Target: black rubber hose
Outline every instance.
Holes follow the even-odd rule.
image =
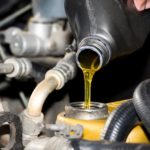
[[[3,124],[7,122],[9,124],[10,128],[10,138],[9,143],[5,146],[7,147],[1,148],[0,149],[4,150],[2,149],[7,150],[23,150],[22,137],[22,125],[20,119],[17,115],[7,112],[0,112],[0,126],[5,125]]]
[[[117,141],[120,142],[125,141],[128,135],[138,121],[138,119],[134,106],[132,102],[132,100],[128,100],[130,101],[124,103],[121,105],[115,110],[110,114],[106,122],[103,133],[102,134],[102,140],[115,141],[113,142]]]
[[[133,100],[133,103],[137,113],[142,121],[145,127],[149,133],[150,135],[150,79],[149,79],[147,80],[146,80],[139,84],[135,90],[134,93],[133,98],[134,96]]]
[[[117,143],[106,143],[108,144],[101,143],[98,141],[84,141],[80,140],[78,141],[74,141],[72,142],[72,146],[74,149],[75,150],[150,150],[150,145],[148,144],[133,144]]]

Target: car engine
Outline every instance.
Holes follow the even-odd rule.
[[[2,0],[0,3],[0,61],[0,149],[5,150],[109,150],[146,150],[150,149],[150,76],[149,72],[150,60],[149,44],[150,22],[150,10],[146,10],[139,12],[135,9],[134,4],[127,1],[119,0],[106,1],[100,0],[17,0]]]

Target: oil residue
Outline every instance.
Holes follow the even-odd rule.
[[[79,60],[80,66],[82,70],[84,77],[84,108],[86,109],[90,109],[91,103],[91,86],[93,77],[96,72],[100,69],[100,65],[98,64],[100,64],[98,55],[94,52],[89,51],[87,50],[86,52],[80,55]]]

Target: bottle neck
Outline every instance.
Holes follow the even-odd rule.
[[[97,55],[97,56],[99,60],[98,68],[100,68],[107,64],[109,61],[111,57],[111,49],[107,41],[106,41],[101,38],[94,36],[90,36],[85,38],[79,43],[79,45],[78,50],[76,56],[76,60],[79,67],[81,68],[81,64],[86,64],[89,59],[92,55]]]

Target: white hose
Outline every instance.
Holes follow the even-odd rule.
[[[28,115],[29,115],[32,117],[37,117],[41,115],[42,108],[46,99],[50,93],[52,93],[56,88],[56,90],[60,89],[64,86],[66,82],[70,80],[75,76],[76,72],[75,54],[75,52],[69,52],[71,53],[66,53],[65,57],[57,63],[57,65],[52,69],[48,71],[47,72],[44,80],[40,82],[34,90],[29,100],[27,108]]]
[[[41,115],[42,108],[45,101],[48,95],[52,92],[57,88],[57,80],[55,78],[51,77],[51,78],[44,79],[44,80],[40,82],[34,90],[29,100],[28,106],[27,107],[27,111],[29,115],[36,117]]]

